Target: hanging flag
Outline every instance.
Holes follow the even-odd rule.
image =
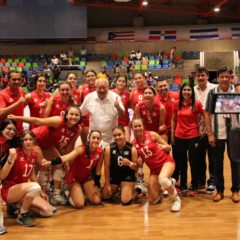
[[[232,38],[235,39],[236,38],[240,38],[240,27],[232,27],[231,30]]]
[[[160,40],[161,38],[161,31],[149,31],[149,40]]]
[[[176,30],[165,30],[163,31],[149,31],[149,40],[176,40]]]
[[[132,41],[136,38],[135,37],[134,31],[127,31],[123,32],[109,32],[108,35],[108,41]]]
[[[218,29],[216,28],[211,28],[207,29],[192,29],[188,30],[190,31],[190,40],[205,39],[217,39],[219,38]]]

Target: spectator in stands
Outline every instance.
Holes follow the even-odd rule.
[[[68,51],[67,55],[68,57],[69,65],[72,65],[72,62],[74,58],[74,52],[72,48],[69,48]]]
[[[133,50],[132,49],[130,56],[130,60],[133,61],[137,60],[135,51]]]
[[[54,65],[58,65],[59,63],[59,59],[54,55],[52,59],[51,58],[51,63]]]
[[[112,142],[112,129],[117,125],[117,121],[118,117],[124,116],[124,107],[120,97],[115,93],[109,90],[109,83],[107,79],[103,78],[96,79],[96,91],[93,92],[87,95],[82,104],[80,108],[82,116],[89,114],[90,115],[89,128],[91,130],[99,130],[102,134],[102,143],[103,147],[105,147]]]
[[[230,83],[235,86],[238,84],[238,77],[234,74],[233,70],[230,69],[229,72]]]
[[[175,57],[176,59],[176,47],[175,46],[171,49],[170,54],[170,58],[171,66],[175,68],[176,61]]]
[[[109,78],[106,72],[106,68],[105,67],[101,67],[100,70],[101,71],[97,74],[97,78],[102,78],[109,79]]]
[[[58,65],[53,65],[53,67],[51,69],[53,76],[54,80],[57,80],[58,82],[61,71]]]
[[[62,65],[66,65],[68,61],[67,55],[63,50],[60,54],[60,59],[62,63]]]
[[[80,56],[82,57],[86,57],[87,55],[87,50],[85,46],[82,46],[80,50]]]
[[[219,84],[218,86],[214,88],[208,93],[208,97],[206,103],[205,121],[209,144],[212,146],[214,158],[214,171],[215,181],[217,192],[213,197],[212,201],[217,202],[221,201],[224,197],[224,171],[223,167],[225,147],[227,143],[227,155],[230,160],[230,166],[232,178],[232,186],[231,188],[232,196],[231,198],[234,203],[238,203],[240,200],[239,192],[240,180],[239,178],[240,174],[240,163],[233,160],[229,153],[229,132],[231,127],[235,127],[238,125],[237,116],[236,114],[215,114],[213,105],[214,99],[213,95],[218,92],[229,93],[235,92],[234,86],[230,82],[229,73],[229,69],[226,67],[222,67],[217,70],[217,80]]]
[[[199,121],[200,132],[199,151],[200,168],[199,169],[199,183],[198,188],[200,189],[205,187],[206,181],[206,172],[207,168],[206,163],[206,151],[208,154],[208,160],[209,164],[208,167],[209,175],[209,179],[207,182],[208,187],[207,188],[207,193],[211,193],[215,190],[214,167],[214,157],[212,151],[212,149],[208,142],[208,140],[204,118],[200,118]],[[210,90],[216,87],[216,85],[209,82],[208,81],[209,75],[207,69],[204,67],[198,67],[196,73],[196,78],[197,84],[194,88],[195,94],[195,99],[201,102],[203,106],[204,110],[205,109],[207,97]]]
[[[13,70],[8,73],[8,84],[6,88],[0,91],[0,122],[1,122],[5,119],[7,115],[12,114],[23,116],[24,110],[25,105],[23,104],[25,103],[24,92],[22,88],[21,87],[21,75],[19,71]],[[18,122],[17,127],[17,135],[18,137],[20,133],[23,129],[22,123]]]
[[[138,50],[136,54],[136,59],[140,61],[142,60],[142,54],[140,50]]]

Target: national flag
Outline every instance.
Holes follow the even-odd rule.
[[[162,31],[149,31],[149,40],[176,40],[176,30],[164,30]]]
[[[132,41],[136,38],[135,37],[134,31],[127,31],[123,32],[109,32],[108,35],[108,41]]]
[[[232,27],[231,30],[232,37],[233,39],[236,38],[240,38],[240,27]]]
[[[192,29],[188,30],[190,31],[190,40],[205,39],[218,39],[219,37],[218,28],[208,28],[206,29]]]
[[[161,31],[149,31],[149,40],[160,40],[161,38]]]

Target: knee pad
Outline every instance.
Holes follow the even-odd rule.
[[[39,184],[38,183],[34,183],[29,189],[26,195],[26,196],[34,198],[40,195],[41,188]]]
[[[172,181],[168,178],[163,178],[159,179],[159,182],[162,187],[162,188],[166,189],[170,187],[172,185]]]
[[[76,207],[76,206],[71,197],[69,197],[69,202],[71,206]]]
[[[46,171],[38,171],[37,178],[38,182],[41,186],[45,186],[47,183],[48,176],[48,172]]]
[[[65,176],[65,172],[61,169],[57,169],[54,171],[53,178],[54,180],[58,181],[62,181],[63,180]]]

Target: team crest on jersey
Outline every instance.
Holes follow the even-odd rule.
[[[100,156],[98,153],[96,156],[97,159],[101,157]]]
[[[59,108],[60,107],[59,104],[56,104],[56,108]]]
[[[129,153],[129,151],[124,151],[123,153],[124,155],[128,155]]]
[[[136,144],[136,148],[139,148],[139,146],[140,145]]]
[[[116,150],[113,150],[113,154],[116,154]]]
[[[146,115],[146,111],[141,112],[144,114],[142,115]]]
[[[153,116],[157,116],[157,114],[155,113],[153,113]]]
[[[34,101],[35,103],[39,100],[35,98]]]
[[[12,98],[9,98],[9,101],[10,103],[14,101],[13,100]]]
[[[20,157],[20,161],[24,161],[24,157]]]
[[[65,129],[63,127],[61,130],[61,133],[64,133],[65,131]]]

